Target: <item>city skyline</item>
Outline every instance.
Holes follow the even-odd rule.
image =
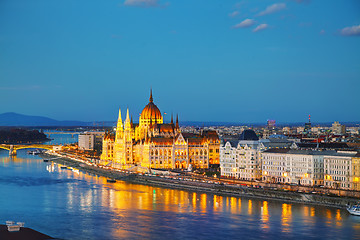
[[[76,2],[39,1],[34,2],[20,1],[1,1],[0,6],[0,75],[2,79],[0,98],[4,103],[1,112],[16,112],[22,114],[44,116],[60,120],[101,121],[114,120],[120,106],[124,113],[128,107],[132,116],[137,118],[149,96],[149,89],[153,89],[154,103],[164,112],[178,114],[180,121],[228,122],[259,123],[273,118],[278,122],[306,122],[310,113],[314,122],[351,122],[360,120],[360,113],[358,109],[360,82],[360,3],[356,1],[337,2],[301,0],[273,1],[181,1],[133,0],[101,2],[92,1]]]

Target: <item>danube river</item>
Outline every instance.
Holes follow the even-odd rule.
[[[0,149],[0,223],[4,224],[6,220],[20,221],[25,222],[25,226],[30,227],[53,237],[64,239],[302,239],[360,239],[360,217],[349,215],[346,210],[319,206],[286,203],[245,198],[225,197],[214,195],[132,184],[124,182],[107,183],[105,178],[92,175],[77,170],[61,169],[60,165],[50,162],[45,162],[38,156],[27,155],[25,150],[19,150],[17,157],[9,157],[7,151]]]

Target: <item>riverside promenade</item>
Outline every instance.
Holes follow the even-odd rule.
[[[228,179],[211,179],[198,176],[195,177],[189,174],[185,174],[174,176],[163,176],[148,174],[139,174],[126,171],[112,169],[108,167],[99,166],[74,157],[64,156],[57,153],[45,154],[41,157],[55,162],[93,174],[116,180],[126,181],[131,183],[155,186],[160,187],[177,189],[217,195],[228,196],[263,199],[294,203],[300,203],[326,206],[340,208],[344,208],[348,205],[357,204],[360,199],[356,197],[332,196],[321,194],[314,192],[304,192],[290,191],[286,189],[274,187],[275,184],[257,183],[255,188],[255,183],[247,182],[250,184],[239,184],[245,181],[239,181]]]

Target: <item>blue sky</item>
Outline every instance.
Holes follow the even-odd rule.
[[[226,0],[127,0],[87,1],[61,0],[1,0],[0,8],[0,112],[14,112],[31,115],[40,115],[62,120],[78,120],[89,121],[116,120],[119,106],[125,115],[127,106],[136,120],[149,99],[149,88],[153,88],[154,101],[162,112],[178,114],[181,121],[216,121],[260,123],[272,118],[279,122],[304,122],[310,113],[314,122],[360,121],[360,1],[296,0],[273,1],[267,0],[236,1]],[[166,120],[171,119],[168,113]]]

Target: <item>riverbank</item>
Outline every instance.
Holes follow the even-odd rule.
[[[54,238],[34,230],[30,228],[24,227],[20,227],[20,229],[19,231],[11,232],[8,231],[8,227],[5,225],[0,224],[0,239],[9,240],[25,240],[23,239],[30,240],[39,240],[54,239]]]
[[[47,154],[43,154],[42,157],[58,163],[94,174],[113,179],[125,181],[137,184],[149,185],[158,187],[169,188],[205,193],[227,196],[264,199],[265,200],[272,200],[286,202],[309,204],[340,208],[344,208],[348,205],[356,204],[359,200],[358,198],[341,197],[329,196],[311,193],[303,193],[266,188],[256,188],[247,186],[226,184],[203,180],[199,181],[188,175],[170,176],[161,176],[137,174],[123,171],[97,167],[96,165],[80,161],[63,156],[56,156]]]

